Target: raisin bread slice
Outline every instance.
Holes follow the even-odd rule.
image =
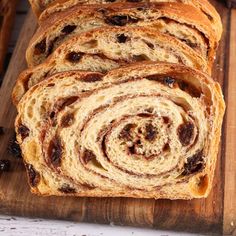
[[[199,9],[206,17],[211,23],[213,30],[214,28],[215,36],[219,42],[220,39],[222,34],[222,24],[220,16],[214,7],[214,6],[211,5],[209,1],[205,0],[140,0],[114,0],[80,0],[56,0],[52,1],[54,2],[50,1],[51,3],[44,6],[45,11],[40,15],[39,22],[47,18],[52,14],[59,11],[62,11],[68,8],[72,7],[77,4],[81,5],[90,4],[105,4],[113,2],[146,2],[167,2],[174,3],[176,2],[194,6],[194,7]],[[30,0],[32,1],[32,5],[34,5],[35,0]]]
[[[73,69],[82,70],[97,71],[104,72],[128,63],[139,61],[160,61],[185,64],[185,65],[204,71],[209,71],[206,61],[197,53],[192,49],[173,37],[160,33],[153,29],[142,27],[105,27],[97,29],[77,35],[66,41],[59,47],[54,52],[45,62],[33,68],[24,71],[19,77],[13,92],[13,99],[15,103],[18,103],[20,99],[28,89],[42,80],[47,76],[54,73],[64,71],[75,70]]]
[[[69,38],[77,34],[96,28],[109,25],[114,26],[141,26],[150,27],[159,31],[175,37],[192,48],[208,61],[210,68],[213,63],[217,46],[217,41],[215,37],[210,23],[200,11],[189,5],[178,3],[146,3],[126,4],[117,3],[113,4],[106,4],[101,7],[101,5],[77,6],[58,13],[54,14],[42,23],[29,44],[26,55],[27,62],[30,67],[42,63],[58,46]]]
[[[224,103],[219,85],[206,75],[196,70],[177,64],[143,63],[110,71],[105,75],[100,73],[72,71],[59,73],[52,76],[31,88],[25,95],[17,107],[18,113],[15,124],[18,141],[20,145],[28,174],[31,192],[43,195],[64,195],[102,197],[126,197],[149,198],[187,199],[207,197],[211,189],[220,138],[222,120],[224,111]]]

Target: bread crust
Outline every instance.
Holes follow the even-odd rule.
[[[65,194],[50,188],[45,179],[40,181],[39,185],[31,187],[31,192],[41,195],[75,196],[108,197],[124,197],[147,198],[154,198],[183,199],[187,199],[207,197],[212,187],[214,172],[221,132],[221,128],[225,106],[221,90],[219,84],[203,73],[194,69],[181,65],[165,63],[156,63],[146,62],[141,64],[139,63],[135,64],[108,72],[103,78],[104,83],[107,82],[109,83],[116,80],[122,80],[123,75],[126,79],[143,76],[147,76],[149,74],[159,74],[163,75],[171,72],[177,75],[182,75],[184,80],[187,78],[191,79],[191,83],[196,85],[201,90],[205,97],[202,101],[207,100],[211,103],[210,114],[208,119],[209,129],[208,138],[204,146],[207,150],[206,164],[204,169],[192,175],[183,182],[179,182],[174,186],[162,186],[162,188],[151,191],[146,191],[134,189],[129,189],[129,191],[125,188],[115,187],[112,189],[107,191],[96,189],[84,189],[80,192]],[[60,81],[69,81],[71,77],[75,77],[79,81],[88,75],[97,74],[92,72],[70,71],[53,75],[30,89],[25,95],[17,107],[18,113],[15,124],[16,127],[17,139],[22,149],[24,161],[28,164],[35,163],[36,154],[33,155],[35,147],[31,150],[32,146],[31,141],[33,140],[37,143],[37,137],[32,136],[28,137],[23,140],[18,131],[19,126],[22,123],[29,125],[27,115],[25,118],[25,110],[28,104],[28,100],[33,96],[46,88],[51,84],[60,83]],[[41,177],[44,173],[40,171]]]
[[[112,4],[105,4],[102,8],[101,5],[75,6],[64,11],[53,14],[42,23],[31,40],[26,53],[26,58],[29,66],[31,67],[36,65],[42,61],[37,62],[35,53],[34,55],[35,46],[43,40],[47,38],[47,44],[51,44],[49,38],[53,41],[53,35],[57,35],[66,25],[76,25],[79,29],[67,35],[63,36],[63,42],[74,35],[84,31],[85,29],[80,29],[81,25],[83,25],[87,22],[96,22],[97,26],[89,26],[93,28],[96,27],[109,26],[109,22],[105,21],[109,18],[117,15],[132,16],[136,19],[140,19],[140,21],[127,23],[127,26],[136,27],[134,26],[157,27],[161,27],[157,25],[161,19],[165,18],[172,20],[178,24],[186,26],[190,29],[187,30],[197,29],[196,33],[201,37],[204,35],[204,41],[206,41],[207,47],[207,55],[204,56],[205,52],[201,52],[196,49],[202,56],[207,58],[210,69],[211,68],[214,60],[216,48],[218,47],[218,43],[213,31],[210,23],[200,11],[189,5],[178,3],[126,3],[125,5],[121,3],[116,3]],[[190,39],[180,39],[187,43]],[[145,9],[142,11],[137,9]],[[189,33],[186,30],[185,34]],[[60,35],[55,37],[60,37]]]

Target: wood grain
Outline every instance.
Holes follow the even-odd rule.
[[[6,52],[7,52],[7,48],[10,38],[12,28],[14,20],[14,16],[16,11],[16,7],[18,0],[1,0],[0,3],[0,72],[1,74],[3,70],[3,66]]]
[[[226,124],[227,126],[226,139],[225,154],[226,152],[225,167],[225,182],[224,205],[224,233],[229,234],[236,235],[236,170],[236,151],[235,153],[236,136],[236,79],[235,81],[236,75],[236,10],[232,10],[231,14],[230,35],[230,41],[229,62],[228,85],[227,93],[226,98],[228,106],[227,109]]]
[[[222,144],[219,153],[212,192],[208,198],[190,201],[150,200],[122,198],[80,198],[40,197],[30,194],[29,189],[26,183],[26,175],[21,160],[17,160],[10,156],[7,150],[7,144],[13,133],[13,124],[16,112],[11,102],[11,90],[20,71],[25,68],[24,54],[29,40],[35,29],[36,25],[33,14],[30,12],[24,25],[11,62],[0,91],[0,105],[1,109],[0,118],[0,125],[5,126],[5,135],[0,138],[0,159],[12,159],[12,171],[7,173],[0,174],[0,213],[28,216],[91,222],[106,224],[113,222],[120,225],[127,225],[158,228],[159,229],[168,229],[193,232],[201,232],[219,235],[232,233],[234,229],[231,225],[232,219],[235,223],[235,203],[234,196],[236,196],[235,179],[235,135],[236,110],[234,84],[235,69],[231,68],[228,72],[229,65],[235,64],[236,57],[235,53],[228,53],[229,49],[235,52],[235,33],[231,34],[231,38],[229,37],[230,27],[230,20],[232,17],[231,30],[234,32],[236,26],[234,10],[231,18],[230,15],[231,10],[226,8],[224,2],[216,1],[212,1],[221,15],[224,27],[224,34],[218,52],[213,72],[213,76],[221,85],[225,94],[228,108],[228,113],[223,127],[222,138]]]

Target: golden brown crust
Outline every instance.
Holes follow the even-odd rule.
[[[107,75],[103,76],[103,82],[104,84],[121,80],[123,75],[125,80],[133,79],[153,74],[159,74],[163,75],[172,73],[172,76],[178,75],[186,81],[191,78],[191,84],[195,85],[205,96],[200,97],[202,106],[211,106],[209,118],[207,118],[209,133],[205,142],[204,148],[206,155],[206,163],[204,169],[196,173],[189,178],[182,182],[180,181],[173,186],[169,185],[158,188],[154,191],[146,191],[135,189],[128,189],[123,187],[117,186],[111,190],[89,189],[84,189],[79,192],[66,194],[55,190],[46,180],[46,174],[40,184],[31,188],[33,193],[47,195],[60,195],[85,196],[104,197],[111,196],[115,197],[119,196],[126,197],[151,198],[187,199],[207,197],[212,187],[212,183],[217,155],[222,121],[225,107],[221,91],[219,85],[206,75],[196,70],[184,66],[164,63],[144,63],[140,64],[136,64],[111,71]],[[30,89],[21,101],[17,108],[18,110],[18,116],[16,120],[16,125],[17,139],[21,146],[25,163],[35,164],[36,158],[40,158],[40,152],[37,146],[32,146],[33,142],[37,143],[37,136],[31,135],[23,140],[17,129],[22,122],[28,125],[30,129],[35,125],[31,126],[30,120],[24,111],[28,107],[31,98],[41,96],[39,92],[53,84],[67,83],[73,76],[78,82],[78,89],[82,89],[79,81],[85,77],[97,73],[87,72],[81,72],[71,71],[57,74],[43,81]],[[173,96],[180,95],[180,91],[176,91],[171,89]],[[38,170],[41,176],[46,172],[45,168],[43,172],[38,165]],[[201,128],[202,128],[205,121],[202,120]],[[63,95],[56,92],[58,97]]]

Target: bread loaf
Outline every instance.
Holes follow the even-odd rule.
[[[202,13],[195,8],[189,5],[178,3],[137,3],[129,4],[116,3],[112,4],[83,6],[76,6],[58,13],[54,14],[42,23],[29,44],[26,54],[27,61],[29,66],[34,66],[43,62],[58,46],[69,38],[77,34],[96,28],[107,26],[133,26],[131,27],[142,26],[149,27],[163,33],[173,36],[186,44],[197,52],[208,61],[209,67],[211,67],[214,60],[215,52],[218,43],[215,37],[210,23]]]
[[[12,95],[18,113],[15,123],[16,137],[21,149],[31,191],[36,194],[43,195],[100,197],[125,197],[146,198],[189,199],[207,197],[212,187],[225,106],[220,85],[209,77],[217,48],[222,32],[222,26],[220,18],[213,6],[206,0],[140,0],[30,0],[32,6],[39,18],[39,27],[31,41],[27,50],[26,57],[29,68],[22,72],[16,82]]]
[[[204,71],[209,71],[207,64],[207,62],[192,49],[173,37],[163,34],[149,28],[141,27],[130,28],[128,27],[104,27],[77,35],[68,40],[55,50],[53,54],[42,64],[22,72],[17,81],[13,93],[13,99],[16,105],[22,96],[28,89],[42,80],[47,76],[57,72],[73,70],[84,70],[104,72],[126,64],[141,61],[160,61],[184,64],[191,67]]]
[[[206,75],[198,71],[182,65],[161,63],[143,63],[112,70],[107,73],[73,71],[58,73],[30,88],[17,106],[18,115],[15,123],[16,127],[17,139],[20,144],[32,192],[37,194],[48,195],[63,195],[105,197],[119,197],[187,199],[206,197],[211,189],[224,110],[224,103],[219,85]]]

